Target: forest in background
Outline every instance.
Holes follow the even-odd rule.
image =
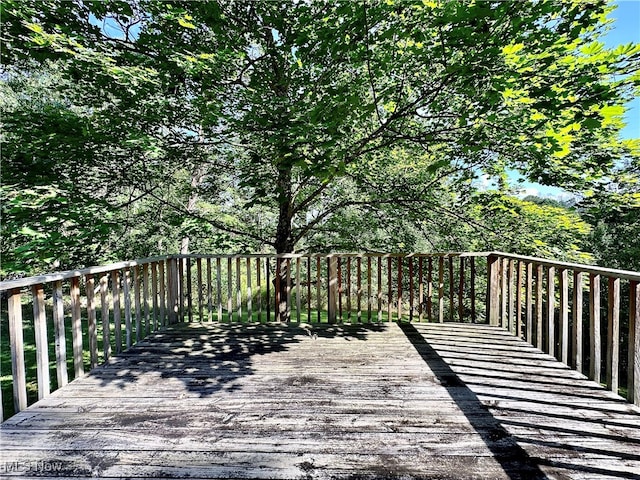
[[[2,238],[0,276],[6,278],[168,253],[223,253],[373,251],[505,251],[640,271],[640,141],[620,139],[625,102],[640,92],[640,46],[630,44],[609,50],[598,40],[608,25],[607,15],[613,7],[604,2],[304,2],[8,1],[2,4],[2,73],[0,77]],[[517,195],[511,172],[544,185],[560,186],[576,198],[570,203]]]

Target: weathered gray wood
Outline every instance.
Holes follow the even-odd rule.
[[[158,329],[159,319],[159,304],[158,273],[158,263],[153,261],[150,265],[151,285],[151,308],[152,326],[154,332]]]
[[[507,324],[506,326],[509,332],[515,333],[515,312],[514,308],[515,304],[515,291],[514,268],[514,260],[510,259],[505,259],[505,263],[507,270],[506,274],[507,290]]]
[[[2,424],[3,462],[62,462],[58,477],[149,478],[355,478],[484,478],[512,480],[518,478],[633,478],[640,467],[637,445],[640,440],[640,416],[635,408],[546,355],[498,328],[484,325],[419,323],[401,326],[387,323],[380,325],[324,325],[320,326],[270,325],[181,324],[155,334],[102,367]],[[54,475],[50,471],[16,472],[26,477]]]
[[[237,310],[238,320],[240,323],[242,320],[242,285],[241,280],[242,276],[241,267],[241,257],[237,256],[239,257],[235,257],[236,275],[236,306]]]
[[[213,277],[212,276],[212,258],[207,258],[206,264],[207,286],[207,321],[212,323],[213,319],[213,288],[212,281]]]
[[[291,308],[292,286],[292,270],[291,259],[287,259],[286,262],[286,310],[285,319],[288,323],[291,319]]]
[[[320,323],[322,310],[321,282],[321,258],[317,256],[316,261],[316,300],[317,318],[317,322]]]
[[[198,311],[199,317],[198,321],[203,323],[204,319],[204,301],[203,294],[204,296],[203,281],[203,277],[202,258],[198,258],[196,261],[197,272],[198,290]]]
[[[247,278],[247,313],[248,321],[252,321],[252,298],[253,294],[252,289],[252,279],[251,260],[248,256],[246,260]],[[299,317],[298,320],[299,322]]]
[[[338,258],[334,255],[330,255],[327,257],[328,275],[327,289],[328,299],[328,322],[331,324],[336,323],[337,319],[337,308],[338,286],[338,276],[337,272],[338,264]]]
[[[543,350],[543,307],[544,303],[543,294],[544,289],[543,286],[543,266],[537,263],[536,268],[536,336],[536,340],[533,345]]]
[[[93,275],[90,274],[85,277],[86,293],[87,307],[88,335],[90,362],[90,368],[92,369],[98,366],[98,351],[97,328],[97,321],[95,299],[95,279]]]
[[[351,322],[352,310],[352,303],[351,299],[352,295],[352,287],[351,289],[352,281],[352,271],[351,258],[347,256],[346,263],[346,274],[345,278],[346,290],[346,298],[347,320],[349,322]]]
[[[130,269],[124,269],[123,282],[124,311],[125,315],[125,345],[127,349],[131,347],[132,343],[132,310],[130,288]]]
[[[433,258],[429,256],[428,261],[427,284],[426,300],[427,318],[427,322],[431,322],[433,318],[433,306],[432,302],[433,296]],[[490,318],[488,313],[486,318]],[[489,305],[489,303],[486,304]]]
[[[600,384],[601,378],[601,345],[600,322],[600,299],[601,291],[600,276],[595,274],[590,274],[590,294],[589,301],[590,315],[589,320],[590,352],[590,362],[589,377],[596,382]]]
[[[228,321],[231,322],[233,321],[233,278],[232,263],[232,259],[230,256],[227,260],[227,313]]]
[[[77,378],[84,375],[83,352],[83,344],[81,320],[80,287],[80,277],[71,278],[70,292],[72,323],[72,343],[75,378]]]
[[[491,256],[487,259],[487,283],[486,306],[486,315],[489,325],[496,326],[500,324],[500,266],[501,261],[499,257]],[[428,279],[428,286],[432,282]],[[429,261],[429,266],[431,266],[431,261]],[[429,274],[431,269],[429,268]]]
[[[140,266],[134,266],[133,271],[134,299],[136,321],[135,319],[136,338],[136,342],[138,342],[143,338],[142,331],[143,322],[142,319],[141,294],[141,289]],[[178,283],[177,278],[178,272],[177,261],[173,260],[171,264],[169,281],[170,285],[170,323],[176,323],[177,319],[179,295],[178,294]]]
[[[186,275],[183,276],[183,279],[186,279],[186,289],[187,311],[188,321],[191,322],[193,321],[193,300],[192,291],[193,287],[192,274],[192,258],[187,256],[185,271]]]
[[[606,370],[606,383],[608,388],[617,394],[619,383],[619,327],[620,305],[620,279],[609,277],[608,284],[608,320],[607,343]]]
[[[525,339],[533,345],[535,344],[533,334],[534,331],[533,326],[533,264],[529,262],[530,263],[526,263],[525,286]]]
[[[64,309],[62,285],[62,281],[55,281],[53,287],[53,313],[55,341],[56,363],[57,382],[58,388],[65,386],[68,382],[68,376],[66,360],[66,344],[64,318]]]
[[[629,314],[629,343],[628,358],[627,397],[628,401],[640,407],[640,282],[632,281],[630,285]]]
[[[500,264],[501,262],[501,279],[500,277],[501,285],[500,289],[501,297],[500,303],[501,307],[501,311],[500,315],[501,323],[502,328],[508,329],[509,325],[509,311],[508,307],[509,303],[509,259],[505,258],[502,258]]]
[[[387,285],[387,321],[391,322],[393,318],[393,287],[392,264],[392,257],[387,255],[387,279],[386,277]]]
[[[454,308],[455,300],[455,291],[454,287],[455,283],[454,276],[453,256],[448,256],[448,263],[449,297],[449,320],[453,322],[455,319],[455,306]]]
[[[572,348],[573,353],[572,366],[578,372],[582,373],[583,369],[583,282],[583,273],[578,271],[574,271],[573,278],[573,304],[572,315],[573,325]]]
[[[107,301],[108,287],[108,275],[103,275],[100,279],[101,309],[101,319],[103,342],[103,358],[105,362],[108,361],[111,356],[110,331],[110,309]]]
[[[383,297],[382,288],[382,258],[378,256],[377,267],[377,322],[380,323],[382,322],[382,295]]]
[[[464,257],[460,257],[459,262],[459,269],[458,292],[458,321],[463,323],[464,319],[464,308],[465,286],[465,261]]]
[[[167,325],[166,307],[167,303],[167,292],[165,275],[166,265],[167,264],[163,261],[157,263],[158,268],[159,280],[159,313],[160,325],[163,327]],[[209,307],[209,311],[211,310]]]
[[[10,340],[12,377],[14,406],[15,411],[18,412],[27,408],[26,377],[24,354],[23,323],[22,315],[21,294],[20,289],[9,290],[8,303],[9,331]]]
[[[550,266],[547,270],[547,290],[546,294],[547,306],[547,310],[546,314],[547,320],[547,340],[545,352],[552,356],[556,356],[555,320],[555,280],[556,282],[555,267]]]
[[[471,318],[473,323],[477,323],[476,300],[476,266],[475,257],[470,257],[470,284]]]
[[[515,321],[516,325],[515,334],[520,338],[524,337],[524,332],[522,318],[522,284],[523,264],[519,259],[516,263],[516,277],[515,296],[516,306],[515,304],[516,319]]]
[[[362,260],[360,256],[356,260],[356,290],[357,312],[357,317],[356,319],[358,323],[362,323],[362,264]]]
[[[150,274],[149,269],[149,264],[144,264],[142,271],[142,299],[144,311],[144,323],[143,330],[145,335],[149,335],[152,331],[151,326],[151,308],[149,294],[149,278]],[[181,315],[179,320],[183,321],[184,317]],[[183,303],[181,300],[181,306]]]
[[[120,291],[120,272],[118,271],[111,272],[111,276],[113,312],[113,318],[115,342],[115,353],[117,354],[122,351],[121,314]]]
[[[42,399],[50,394],[50,383],[49,366],[48,343],[45,306],[45,297],[43,285],[36,285],[32,287],[33,306],[34,332],[36,348],[36,363],[38,390],[38,399]]]
[[[423,303],[424,305],[424,284],[423,269],[424,267],[423,262],[423,258],[419,256],[418,263],[418,280],[419,284],[418,289],[418,311],[419,317],[418,321],[422,322],[424,318]]]
[[[307,318],[308,322],[312,322],[312,259],[309,255],[306,260],[307,260],[306,265],[306,273],[307,295]]]
[[[439,323],[444,323],[444,257],[440,256],[438,259],[438,319]]]
[[[257,287],[258,318],[258,322],[262,323],[262,283],[261,279],[262,265],[262,259],[256,257],[256,281]],[[318,272],[319,270],[319,264],[320,260],[318,257]],[[319,293],[318,296],[319,299]]]
[[[301,302],[301,285],[302,281],[301,274],[301,259],[296,257],[296,317],[296,321],[300,324]]]
[[[216,260],[216,288],[217,310],[217,321],[222,323],[223,315],[222,287],[221,270],[221,258],[217,257]]]
[[[560,297],[559,324],[559,338],[558,359],[568,365],[569,363],[569,345],[570,341],[569,334],[569,294],[568,271],[562,267],[558,272]]]

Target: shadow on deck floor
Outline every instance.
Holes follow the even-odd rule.
[[[160,332],[2,424],[0,474],[32,477],[263,478],[312,479],[345,478],[485,478],[490,479],[581,478],[640,478],[640,416],[637,409],[525,343],[492,326],[460,324],[391,324],[373,325],[268,325],[186,324]]]

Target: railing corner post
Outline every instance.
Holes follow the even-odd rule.
[[[486,317],[490,325],[495,326],[501,325],[500,312],[500,257],[491,253],[487,258],[487,287],[486,310]]]

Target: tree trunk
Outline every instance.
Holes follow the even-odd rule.
[[[292,182],[290,169],[282,166],[279,170],[277,186],[279,191],[279,213],[275,242],[276,254],[292,253],[294,247],[294,243],[292,239]],[[276,299],[276,321],[290,322],[290,310],[287,308],[289,287],[287,283],[287,263],[286,259],[277,258],[276,263],[276,273],[274,276],[274,283]]]

